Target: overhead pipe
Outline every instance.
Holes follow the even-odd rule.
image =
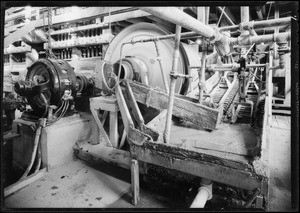
[[[175,7],[166,7],[162,8],[158,7],[141,7],[140,9],[149,13],[165,20],[193,31],[209,39],[211,43],[213,43],[219,55],[224,56],[230,54],[229,37],[226,36],[220,33],[217,28],[213,28],[209,26],[202,23],[179,9]]]
[[[176,29],[175,46],[174,50],[173,57],[172,69],[170,73],[171,81],[170,80],[169,99],[168,108],[167,113],[165,130],[163,135],[164,141],[167,145],[169,142],[170,138],[170,134],[172,119],[173,104],[174,100],[175,90],[176,78],[175,76],[177,73],[178,62],[179,54],[180,41],[181,29],[182,28],[180,25],[176,25]]]
[[[287,17],[283,18],[277,19],[264,20],[260,21],[242,22],[238,25],[221,27],[219,29],[220,31],[237,30],[239,29],[248,30],[250,26],[251,27],[257,29],[265,28],[270,27],[282,26],[291,24],[291,18],[293,17]]]
[[[184,12],[178,8],[174,7],[141,7],[140,9],[158,17],[188,29],[200,34],[201,35],[207,38],[213,38],[218,36],[213,28],[202,23]]]
[[[249,6],[241,6],[241,20],[242,24],[244,22],[249,22],[250,20]]]
[[[199,90],[199,96],[198,100],[200,104],[202,104],[203,98],[203,84],[205,80],[205,68],[206,64],[207,46],[208,46],[203,37],[202,40],[202,51],[201,66],[201,70],[199,70],[199,84],[198,82]],[[200,14],[197,14],[200,21],[201,19],[203,23],[208,24],[209,20],[209,17],[210,7],[201,7],[202,11],[199,10],[198,12],[202,12],[202,18]]]
[[[284,33],[277,33],[265,35],[251,36],[241,38],[241,37],[234,38],[230,38],[230,44],[233,45],[251,45],[254,43],[268,43],[273,42],[284,43],[290,40],[291,38],[291,34],[290,32],[286,32]]]

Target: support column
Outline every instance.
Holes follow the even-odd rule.
[[[139,168],[138,161],[134,159],[132,159],[131,168],[131,178],[132,196],[132,201],[133,205],[137,205],[137,203],[140,199],[140,197],[139,190],[140,192],[139,183]]]
[[[119,112],[115,111],[110,111],[110,129],[109,127],[110,139],[111,143],[115,149],[116,148],[118,147],[118,118],[117,113]]]

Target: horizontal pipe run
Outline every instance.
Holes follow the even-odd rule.
[[[208,38],[212,38],[217,37],[216,32],[213,28],[202,23],[196,19],[182,11],[178,8],[174,7],[141,7],[140,9],[158,17],[188,29],[200,34],[201,35]]]
[[[239,64],[222,64],[222,66],[211,66],[206,68],[206,71],[232,71],[232,69],[237,68],[241,67],[240,66]],[[267,65],[265,64],[248,64],[247,63],[246,68],[255,67],[264,67]]]
[[[285,17],[287,18],[273,19],[267,20],[246,22],[242,22],[238,25],[221,27],[219,29],[220,31],[237,30],[241,28],[244,30],[248,30],[250,26],[251,27],[254,29],[257,29],[271,27],[282,26],[291,24],[291,17]]]
[[[259,44],[260,43],[268,43],[273,42],[284,43],[290,40],[291,38],[291,34],[290,32],[286,32],[284,33],[277,33],[265,35],[253,36],[251,38],[251,36],[243,38],[230,38],[230,41],[231,45],[251,45],[255,43]]]
[[[170,34],[168,35],[160,36],[143,39],[137,40],[133,40],[123,43],[126,44],[134,44],[139,43],[152,42],[160,40],[174,39],[175,38],[175,34]],[[179,39],[185,39],[195,37],[203,37],[197,33],[193,32],[184,32],[186,33],[181,33],[181,38]]]

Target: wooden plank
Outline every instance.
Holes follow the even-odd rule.
[[[129,128],[130,126],[134,126],[134,124],[129,111],[120,86],[118,85],[116,88],[116,95],[118,104],[121,114],[122,118],[125,128],[125,130],[128,136]]]
[[[206,80],[204,85],[205,91],[206,94],[210,94],[217,85],[219,83],[220,79],[220,75],[218,71],[216,71],[214,75],[213,75],[208,79]],[[197,99],[199,98],[197,98],[199,95],[198,78],[197,77],[196,83],[192,87],[191,92],[188,93],[187,96],[190,97]]]
[[[9,133],[4,135],[3,137],[3,141],[8,141],[21,136],[21,135],[16,133],[10,132]]]
[[[152,130],[157,131],[159,135],[158,137],[158,141],[163,141],[163,134],[165,127],[167,111],[166,109],[164,110],[152,120],[147,124],[147,127],[151,128]]]
[[[131,165],[131,161],[132,159],[130,156],[130,152],[110,147],[106,146],[102,144],[95,145],[89,144],[85,142],[81,142],[79,143],[77,142],[74,147],[74,148],[78,153],[78,157],[81,158],[88,159],[92,157],[96,160],[101,159],[107,162],[113,163],[123,168],[130,169]]]
[[[21,189],[37,180],[44,176],[46,173],[46,168],[43,168],[37,172],[27,177],[21,181],[19,181],[9,186],[4,189],[4,197],[6,197],[11,194]]]
[[[230,94],[235,91],[234,88],[235,90],[238,83],[238,79],[236,74],[235,74],[233,82],[229,85],[228,89],[224,95],[221,99],[219,103],[219,106],[223,105],[227,100],[229,97],[230,99]],[[234,96],[233,97],[234,99]]]
[[[132,196],[132,201],[133,205],[137,205],[138,201],[140,200],[140,196],[139,191],[140,193],[139,180],[139,168],[138,161],[134,159],[132,159],[131,168],[131,178]]]
[[[195,150],[191,150],[187,148],[178,147],[170,145],[165,145],[167,144],[153,142],[151,138],[146,134],[136,129],[132,128],[131,127],[129,132],[128,139],[128,140],[130,144],[134,144],[149,149],[155,149],[155,151],[164,152],[167,156],[167,154],[171,155],[175,155],[179,158],[183,159],[188,158],[197,161],[210,162],[216,164],[222,165],[228,167],[242,170],[246,171],[250,171],[252,169],[251,165],[250,165],[247,160],[247,163],[244,162],[227,159],[222,158],[216,155],[207,154],[200,152],[196,152]]]
[[[107,111],[117,112],[118,110],[117,99],[110,96],[106,96],[106,97],[101,96],[99,97],[90,98],[90,106],[95,109],[99,109]]]
[[[101,122],[100,123],[100,119],[99,119],[97,111],[93,108],[90,108],[95,121],[102,135],[107,143],[110,144],[111,147],[113,147],[113,145],[111,143],[110,139],[109,139],[107,134],[104,129]]]
[[[116,22],[126,20],[134,18],[145,17],[145,16],[149,16],[152,15],[144,11],[140,10],[136,10],[134,11],[126,12],[119,14],[117,14],[109,16],[104,17],[103,23],[104,22],[111,22],[109,23]]]
[[[189,121],[206,129],[212,130],[216,129],[219,123],[220,119],[219,114],[220,116],[220,110],[210,108],[184,99],[179,96],[181,95],[175,95],[174,100],[173,115],[183,118]],[[168,95],[161,90],[152,88],[148,86],[141,84],[133,82],[129,82],[135,97],[137,101],[144,104],[155,108],[161,110],[167,109],[168,105]]]
[[[153,164],[167,168],[172,169],[200,177],[205,178],[221,183],[248,190],[253,190],[257,188],[261,188],[265,179],[256,175],[252,172],[248,172],[220,165],[209,162],[205,162],[193,160],[187,158],[183,159],[175,155],[170,155],[164,152],[156,151],[143,147],[139,147],[134,145],[131,148],[131,152],[135,154],[136,158],[141,161]]]

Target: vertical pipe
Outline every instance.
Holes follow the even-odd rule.
[[[167,114],[166,123],[166,127],[164,133],[164,142],[168,144],[170,139],[170,133],[172,118],[173,105],[174,99],[175,87],[176,83],[176,79],[173,75],[177,73],[178,60],[179,56],[179,49],[181,33],[181,29],[182,27],[176,24],[175,48],[174,49],[173,58],[172,69],[170,73],[171,75],[170,89],[169,96],[169,102]]]
[[[275,2],[275,12],[274,17],[275,19],[279,19],[279,6],[278,2]],[[278,59],[278,56],[277,52],[278,54],[278,49],[277,42],[274,42],[274,59]],[[275,28],[275,32],[274,30],[275,33],[279,33],[279,28],[277,25]]]
[[[9,57],[10,71],[13,71],[13,56],[11,52],[9,55]]]
[[[250,15],[249,10],[249,6],[241,6],[241,22],[245,23],[243,22],[249,22],[250,18],[249,13]]]
[[[198,74],[199,76],[199,96],[198,100],[201,105],[203,98],[203,84],[205,80],[205,67],[207,51],[207,46],[206,42],[204,38],[202,38],[202,49],[201,68],[201,72],[200,70]],[[199,7],[197,12],[198,20],[207,25],[209,20],[209,7]]]
[[[161,60],[160,56],[160,52],[157,41],[154,41],[155,46],[157,54],[157,59],[159,63],[160,68],[162,76],[165,89],[166,93],[169,94],[169,90],[168,83],[167,79],[166,74],[163,69]]]

